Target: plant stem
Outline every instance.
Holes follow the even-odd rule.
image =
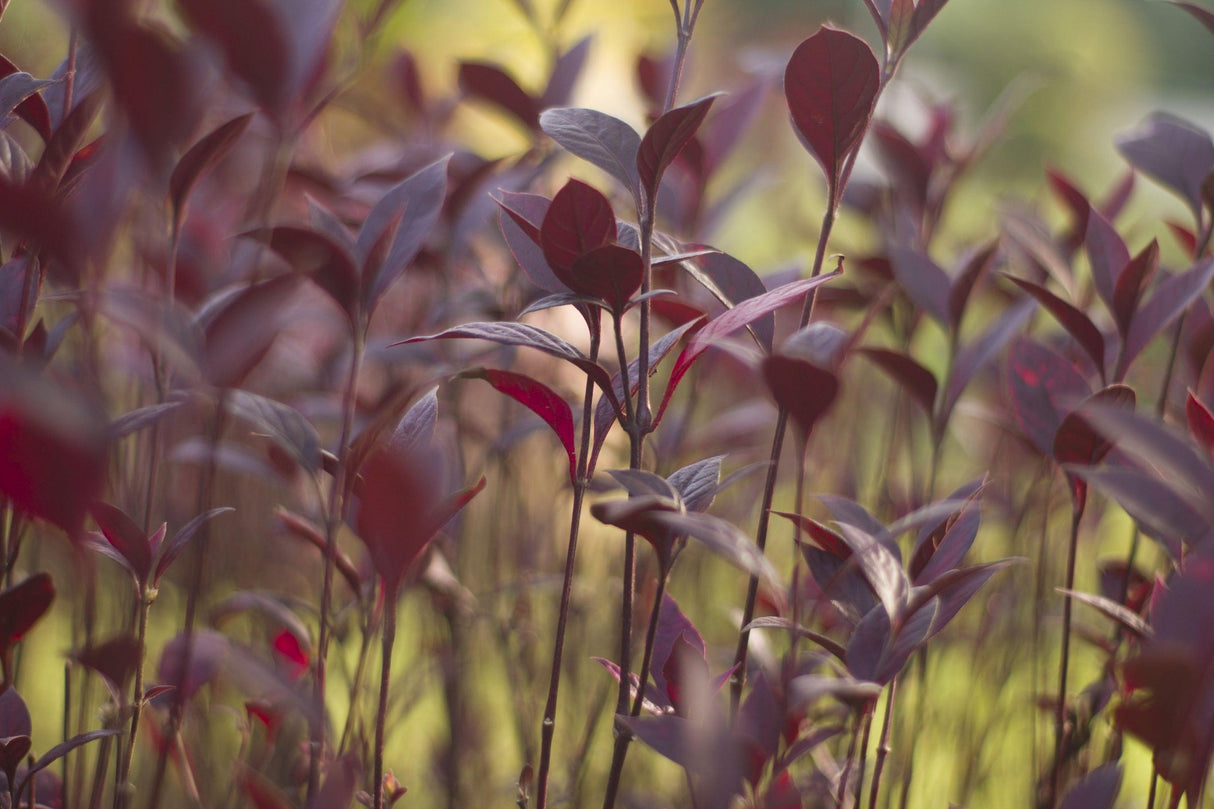
[[[1053,808],[1057,801],[1065,740],[1066,700],[1072,613],[1072,598],[1068,593],[1064,600],[1064,608],[1058,695],[1055,716],[1055,756],[1051,776],[1048,806]],[[1084,511],[1084,497],[1076,496],[1073,501],[1072,517],[1065,586],[1068,591],[1073,589],[1079,527]]]
[[[651,665],[657,630],[669,575],[667,570],[662,570],[659,575],[654,603],[651,613],[646,636],[641,667],[638,673],[638,683],[637,693],[629,716],[635,718],[639,716],[643,705]]]
[[[383,765],[384,739],[392,653],[396,630],[397,586],[392,586],[386,595],[382,645],[381,676],[375,728],[373,804],[373,809],[383,809],[384,802],[383,783]]]
[[[537,776],[536,797],[536,809],[545,809],[551,764],[552,745],[554,738],[558,696],[567,621],[572,595],[573,581],[582,506],[589,473],[588,466],[594,412],[593,403],[595,388],[594,382],[588,378],[584,389],[582,421],[576,476],[573,482],[573,494],[568,543],[552,660],[549,688],[541,728],[541,749]],[[590,338],[590,359],[597,362],[601,337],[597,315],[593,317]]]
[[[883,720],[883,725],[875,762],[872,783],[870,789],[869,809],[876,809],[881,780],[886,759],[890,751],[890,741],[894,708],[897,692],[897,676],[890,682]]]
[[[139,659],[135,668],[131,707],[132,712],[127,742],[124,749],[120,751],[119,765],[114,794],[114,809],[124,809],[129,803],[130,789],[127,783],[132,763],[143,703],[144,678],[143,671],[148,620],[152,601],[152,597],[146,585],[140,584],[136,635]]]

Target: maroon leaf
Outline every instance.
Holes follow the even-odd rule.
[[[1052,456],[1055,437],[1064,415],[1078,401],[1089,394],[1088,386],[1073,364],[1046,347],[1022,337],[1014,342],[1007,357],[1012,409],[1017,422],[1023,432],[1043,455]]]
[[[29,96],[16,105],[15,109],[10,110],[32,127],[46,144],[51,138],[52,130],[50,114],[47,104],[40,93]],[[0,54],[0,75],[7,76],[20,72],[15,64]],[[2,13],[2,5],[0,5],[0,13]]]
[[[208,380],[217,387],[235,387],[247,376],[266,354],[286,323],[289,301],[300,280],[299,276],[289,273],[267,280],[251,284],[226,299],[220,299],[215,310],[204,310],[205,364]]]
[[[641,286],[644,275],[644,265],[639,253],[617,244],[607,244],[593,249],[577,258],[568,270],[569,286],[576,292],[603,300],[616,312],[623,312],[632,296]]]
[[[1172,4],[1177,6],[1188,12],[1203,25],[1214,35],[1214,12],[1195,3],[1187,2],[1182,2],[1179,0],[1169,0]]]
[[[997,241],[970,254],[963,263],[960,271],[951,284],[948,295],[949,324],[954,331],[959,329],[966,306],[974,287],[991,266],[998,247]]]
[[[306,805],[306,809],[347,809],[353,801],[363,768],[356,754],[348,752],[329,766],[323,785]]]
[[[273,7],[264,0],[181,0],[180,4],[186,19],[194,30],[214,43],[222,53],[230,71],[247,85],[258,102],[271,116],[281,117],[289,100],[290,64],[289,46],[283,26]]]
[[[1214,415],[1204,402],[1198,399],[1192,390],[1188,390],[1185,409],[1190,433],[1207,452],[1214,456]]]
[[[1214,278],[1214,258],[1207,258],[1185,271],[1158,283],[1150,299],[1138,309],[1125,340],[1122,363],[1126,367],[1150,342],[1157,335],[1185,311],[1202,293]]]
[[[650,205],[656,204],[657,191],[665,171],[696,133],[717,96],[711,95],[684,106],[669,110],[656,120],[646,133],[640,144],[637,156],[637,166],[641,187]]]
[[[1102,376],[1106,373],[1104,369],[1105,351],[1103,335],[1084,312],[1038,284],[1012,276],[1006,276],[1024,291],[1028,293],[1050,312],[1087,353]]]
[[[175,219],[180,222],[188,196],[199,179],[226,155],[247,128],[254,114],[248,113],[232,119],[216,128],[193,145],[180,159],[172,172],[169,183],[169,198],[173,206]]]
[[[96,672],[108,681],[116,696],[123,695],[137,668],[142,663],[142,647],[134,637],[127,635],[119,635],[104,642],[90,646],[73,653],[72,657],[83,666]]]
[[[927,585],[946,573],[956,569],[974,542],[980,525],[980,510],[972,500],[963,509],[937,543],[926,542],[916,550],[910,566],[911,575],[915,586]]]
[[[1036,304],[1028,299],[1008,310],[980,336],[959,351],[945,392],[940,417],[942,424],[947,422],[961,394],[973,378],[1002,347],[1018,333],[1036,309]]]
[[[910,583],[900,562],[885,545],[864,530],[846,523],[839,523],[839,535],[851,550],[865,578],[882,605],[891,624],[896,627],[900,626],[906,611],[910,589]]]
[[[617,179],[636,197],[640,194],[640,182],[637,166],[641,138],[628,124],[611,116],[594,110],[577,108],[558,108],[544,111],[539,120],[544,132],[569,152],[602,169]]]
[[[545,215],[541,229],[541,245],[546,259],[557,278],[569,288],[577,290],[571,282],[570,269],[577,260],[593,250],[613,242],[617,235],[615,216],[608,199],[596,189],[576,179],[570,179],[555,196]]]
[[[0,738],[5,738],[13,736],[30,736],[32,731],[31,717],[24,701],[16,689],[11,687],[0,693]]]
[[[103,423],[72,396],[39,380],[26,379],[16,368],[0,366],[0,377],[7,377],[0,385],[0,491],[17,511],[48,521],[62,529],[74,540],[79,534],[88,508],[103,492],[107,469],[108,443]]]
[[[0,653],[3,653],[24,636],[49,608],[55,596],[55,589],[50,575],[44,572],[38,573],[7,589],[0,592]]]
[[[917,250],[909,248],[895,248],[890,251],[891,265],[899,284],[914,304],[946,327],[951,323],[949,300],[951,282],[947,274],[926,255]]]
[[[91,506],[90,512],[106,540],[126,562],[140,584],[146,583],[151,572],[152,560],[152,549],[147,536],[124,511],[99,500]]]
[[[841,171],[847,155],[859,145],[872,114],[880,82],[880,69],[870,49],[862,40],[844,31],[824,27],[796,48],[786,68],[784,80],[785,94],[794,125],[808,148],[822,166],[827,179],[831,204],[837,203],[840,191]]]
[[[1112,303],[1112,310],[1119,330],[1123,338],[1129,333],[1132,321],[1143,294],[1158,269],[1159,263],[1159,248],[1157,240],[1153,240],[1144,249],[1129,262],[1116,281]]]
[[[249,235],[267,237],[270,248],[280,255],[295,271],[309,278],[332,298],[351,320],[355,321],[360,303],[360,282],[358,269],[354,258],[345,246],[318,230],[295,226],[278,226],[261,231],[253,231]]]
[[[681,379],[703,352],[746,325],[802,297],[817,287],[839,276],[842,272],[838,271],[789,283],[768,292],[743,301],[715,318],[696,333],[680,354],[672,370],[657,418],[659,421]]]
[[[524,374],[492,369],[479,369],[466,372],[461,376],[483,379],[499,391],[514,399],[542,418],[555,433],[565,449],[568,456],[570,483],[576,485],[577,460],[576,455],[573,414],[567,402],[548,387]]]
[[[1117,282],[1121,272],[1129,264],[1131,256],[1123,240],[1106,218],[1098,211],[1091,209],[1088,216],[1085,240],[1090,264],[1096,291],[1108,306],[1113,306]]]
[[[36,80],[28,73],[17,71],[8,71],[3,69],[11,64],[0,63],[0,99],[0,119],[6,120],[15,113],[20,114],[19,110],[29,100],[33,98],[40,98],[38,93],[53,82],[46,80]],[[45,103],[43,103],[41,112],[46,112]]]
[[[1053,441],[1053,456],[1061,464],[1093,465],[1100,462],[1112,448],[1112,443],[1093,427],[1085,417],[1085,409],[1091,407],[1111,407],[1124,408],[1132,411],[1137,400],[1134,390],[1126,385],[1114,384],[1094,393],[1067,414],[1060,424]]]
[[[157,585],[160,579],[178,556],[203,526],[216,516],[235,511],[230,507],[217,507],[204,512],[196,516],[176,531],[171,539],[161,545],[157,548],[153,548],[154,552],[158,550],[155,567],[152,578],[153,586]]]
[[[835,374],[806,360],[775,354],[765,358],[761,368],[764,379],[778,406],[787,412],[800,429],[803,440],[809,437],[817,420],[825,413],[838,394],[839,380]]]
[[[1214,168],[1214,143],[1209,134],[1197,126],[1175,116],[1157,112],[1151,115],[1136,129],[1116,138],[1116,145],[1121,154],[1137,169],[1176,193],[1188,203],[1195,219],[1199,221],[1202,204],[1201,185]]]
[[[745,300],[765,293],[767,289],[760,277],[748,265],[725,253],[714,252],[699,257],[694,261],[680,262],[678,266],[690,275],[726,307],[731,307]],[[774,336],[774,315],[766,315],[746,325],[763,351],[771,352]],[[661,262],[655,262],[655,266],[659,266]]]
[[[412,174],[389,191],[372,210],[363,224],[357,240],[357,256],[363,268],[363,300],[365,309],[370,312],[388,288],[404,271],[417,255],[439,219],[446,193],[449,155]],[[369,256],[386,231],[399,221],[396,234],[384,259],[375,266],[367,266]]]
[[[869,358],[902,387],[911,397],[932,419],[934,412],[938,386],[934,375],[926,368],[904,353],[880,348],[860,348],[859,353]]]
[[[488,63],[465,61],[460,63],[458,74],[459,87],[465,96],[485,101],[504,110],[513,116],[528,129],[537,129],[539,124],[539,107],[536,101],[499,67]]]

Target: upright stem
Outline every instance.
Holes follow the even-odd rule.
[[[870,792],[869,809],[876,809],[882,775],[887,757],[890,751],[890,742],[892,726],[892,721],[897,691],[897,678],[895,677],[890,683],[888,696],[885,708],[882,730],[877,751],[877,755]]]
[[[581,433],[577,464],[576,478],[573,482],[573,498],[568,543],[551,668],[549,689],[541,727],[541,751],[537,776],[536,799],[537,809],[545,809],[550,771],[565,634],[572,593],[573,580],[582,505],[587,484],[595,384],[588,377],[584,391]],[[597,362],[601,336],[597,316],[591,328],[590,359]]]
[[[134,683],[132,690],[132,710],[128,738],[125,747],[120,753],[120,761],[114,793],[114,809],[123,809],[128,805],[131,788],[127,782],[129,777],[143,704],[144,679],[143,666],[148,620],[152,598],[147,586],[141,584],[139,588],[139,598],[136,637],[139,653],[139,661],[135,668]]]
[[[669,571],[663,570],[659,575],[654,604],[650,616],[646,637],[641,667],[638,673],[639,682],[636,696],[631,709],[630,716],[634,718],[639,716],[643,705],[652,662],[652,656],[655,644],[656,632],[660,622],[661,609],[665,594]]]
[[[1071,623],[1072,617],[1072,597],[1067,593],[1064,602],[1063,625],[1061,645],[1061,657],[1059,675],[1059,684],[1055,717],[1055,755],[1051,777],[1048,807],[1054,807],[1057,800],[1065,739],[1066,701]],[[1084,499],[1080,496],[1076,496],[1073,502],[1072,517],[1065,586],[1068,591],[1073,589],[1077,551],[1078,531],[1084,508]]]
[[[345,514],[346,499],[345,495],[348,479],[348,450],[356,407],[357,385],[363,358],[365,342],[365,324],[360,316],[354,327],[351,363],[347,382],[343,392],[340,433],[336,449],[338,462],[330,493],[326,523],[325,552],[319,620],[318,643],[314,689],[314,699],[317,716],[311,735],[312,754],[309,761],[308,780],[308,795],[314,794],[319,782],[319,767],[324,758],[325,742],[325,706],[327,655],[331,635],[329,628],[338,531]]]
[[[381,672],[378,704],[376,716],[374,758],[374,790],[373,809],[383,809],[384,802],[383,779],[383,761],[385,728],[392,653],[396,629],[397,587],[392,585],[386,595],[382,648]]]

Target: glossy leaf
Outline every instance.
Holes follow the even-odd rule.
[[[794,125],[805,144],[821,165],[826,175],[832,204],[838,201],[841,170],[847,155],[859,145],[871,117],[880,83],[880,69],[871,51],[863,41],[845,31],[824,27],[797,47],[789,61],[784,76],[785,95]]]
[[[686,105],[669,110],[657,119],[642,138],[637,155],[637,168],[640,185],[650,205],[656,204],[657,191],[665,171],[696,133],[717,96],[711,95]]]
[[[541,229],[541,245],[549,266],[566,287],[581,292],[573,283],[570,271],[576,261],[589,253],[614,241],[617,235],[615,215],[607,198],[591,186],[576,179],[570,179],[555,196],[545,215]]]
[[[566,451],[569,465],[569,477],[571,485],[576,485],[577,464],[573,414],[567,402],[547,386],[523,374],[500,370],[483,368],[463,373],[463,376],[482,379],[498,390],[526,407],[541,418],[554,432]]]

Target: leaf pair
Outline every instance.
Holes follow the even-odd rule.
[[[163,523],[151,536],[146,535],[123,510],[99,500],[89,510],[100,530],[87,538],[87,545],[93,550],[116,561],[130,573],[140,591],[158,586],[160,579],[186,546],[209,521],[220,514],[235,511],[229,507],[214,508],[200,514],[179,528],[170,539],[166,541],[167,524]]]

